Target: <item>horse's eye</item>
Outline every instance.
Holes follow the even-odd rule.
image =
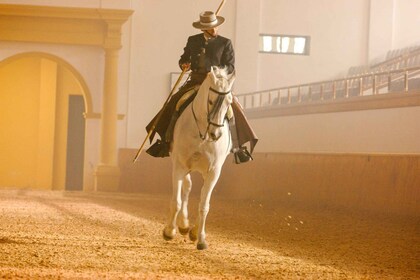
[[[215,103],[213,101],[209,100],[209,105],[213,105]]]

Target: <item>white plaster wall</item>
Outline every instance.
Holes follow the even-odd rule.
[[[393,49],[393,45],[394,37],[396,34],[394,28],[396,5],[396,0],[371,0],[370,3],[369,35],[369,40],[368,49],[369,55],[368,57],[369,61],[382,61],[386,55],[389,50]]]
[[[290,1],[286,0],[263,0],[262,6],[260,33],[311,36],[310,56],[274,54],[268,54],[260,53],[259,58],[259,79],[260,90],[302,83],[319,81],[334,78],[341,74],[346,74],[349,67],[367,63],[367,50],[369,7],[369,1],[363,0],[319,0],[315,1],[299,0]]]
[[[400,49],[416,45],[420,45],[420,18],[419,14],[420,8],[420,1],[416,0],[370,0],[369,44],[369,61],[382,61],[390,50]]]
[[[235,92],[240,93],[253,92],[259,90],[259,59],[258,55],[259,49],[259,35],[261,11],[261,0],[256,0],[252,1],[237,1],[236,8],[236,16],[235,53],[236,59],[235,63],[236,73],[236,78],[234,88]]]
[[[420,126],[418,122],[420,118],[420,107],[407,107],[403,108],[383,109],[346,112],[303,115],[272,118],[256,119],[251,121],[252,125],[260,139],[255,151],[262,152],[316,152],[339,153],[420,153]]]
[[[420,45],[420,0],[396,0],[396,7],[394,19],[395,19],[393,49],[397,49],[402,48],[409,46],[416,45]]]

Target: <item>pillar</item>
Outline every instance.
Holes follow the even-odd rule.
[[[119,186],[120,170],[117,164],[117,119],[118,115],[117,110],[117,98],[118,76],[118,48],[105,48],[105,62],[104,85],[104,89],[102,103],[100,146],[99,163],[94,174],[95,180],[94,182],[96,191],[117,191]]]

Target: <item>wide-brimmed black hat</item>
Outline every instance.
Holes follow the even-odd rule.
[[[202,30],[207,30],[212,29],[223,24],[225,20],[224,18],[220,16],[216,16],[214,12],[209,11],[205,11],[201,13],[200,14],[200,20],[192,23],[193,27]]]

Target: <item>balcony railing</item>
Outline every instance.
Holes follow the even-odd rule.
[[[333,100],[344,100],[354,97],[382,95],[390,93],[408,93],[415,90],[420,90],[420,66],[389,71],[371,73],[353,76],[341,79],[304,84],[267,90],[238,95],[239,100],[245,110],[252,109],[256,110],[276,107],[281,106],[281,107],[293,104],[309,104],[314,101]]]

